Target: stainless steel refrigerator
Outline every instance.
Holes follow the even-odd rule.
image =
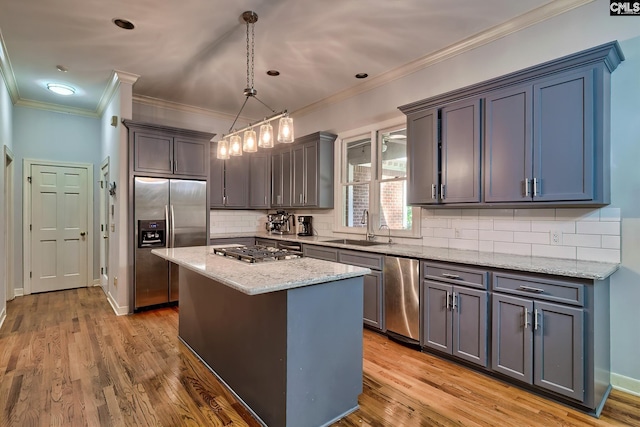
[[[134,178],[134,225],[135,229],[134,286],[134,309],[170,302],[178,301],[179,291],[178,266],[150,253],[153,248],[172,247],[203,246],[207,244],[208,238],[207,222],[206,181],[138,177]]]

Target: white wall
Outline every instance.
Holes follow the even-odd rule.
[[[0,273],[0,327],[5,319],[6,311],[6,302],[8,286],[14,286],[5,282],[4,273],[4,261],[6,257],[5,250],[6,239],[4,223],[5,223],[5,210],[4,183],[5,168],[4,145],[13,151],[13,135],[12,131],[13,127],[13,105],[2,74],[0,71],[0,262],[2,266],[2,273]]]
[[[25,107],[15,106],[13,116],[13,127],[15,166],[15,226],[14,230],[16,267],[14,272],[16,280],[16,288],[23,288],[23,244],[22,240],[23,230],[22,200],[23,190],[23,162],[24,158],[53,161],[90,163],[94,165],[94,171],[99,170],[100,160],[100,131],[98,119]],[[89,273],[89,280],[97,279],[99,275],[99,244],[98,239],[94,238],[94,270]],[[94,197],[94,227],[91,231],[95,237],[99,235],[99,199]],[[94,195],[99,194],[97,175],[91,178],[94,188]]]

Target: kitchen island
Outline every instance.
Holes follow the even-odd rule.
[[[358,396],[362,391],[362,345],[363,277],[370,269],[307,258],[251,264],[214,255],[210,246],[167,249],[154,249],[152,253],[180,265],[179,337],[233,392],[262,423],[271,427],[310,427],[329,425],[358,407]]]

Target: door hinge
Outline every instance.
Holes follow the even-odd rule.
[[[104,224],[101,224],[101,232],[105,231],[104,230]]]
[[[104,187],[104,181],[100,180],[99,182],[100,184],[100,188],[103,189]]]
[[[30,227],[30,231],[32,231],[32,224],[30,224],[29,227]]]
[[[27,178],[28,183],[32,183],[32,177],[30,176],[28,177]]]
[[[104,274],[104,268],[101,267],[100,272],[102,274]]]
[[[30,270],[30,278],[32,278],[32,273]]]

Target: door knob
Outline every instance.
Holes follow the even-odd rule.
[[[81,233],[80,231],[80,236],[84,237],[86,234],[83,230]]]
[[[108,235],[104,235],[103,238],[104,239],[108,239]]]

